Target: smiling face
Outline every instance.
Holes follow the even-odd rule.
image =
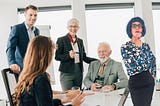
[[[39,11],[35,10],[34,10],[30,8],[31,9],[29,9],[24,13],[26,20],[26,22],[29,28],[30,27],[31,28],[35,23],[37,19],[37,12]]]
[[[98,51],[98,55],[100,59],[100,60],[102,63],[106,61],[109,57],[111,53],[111,49],[110,49],[109,45],[108,45],[104,43],[100,44],[97,51]]]
[[[79,29],[79,25],[77,21],[75,20],[71,20],[68,22],[68,26],[67,26],[69,33],[72,37],[75,37],[76,34]]]
[[[132,38],[139,39],[142,37],[142,29],[143,31],[142,26],[140,22],[133,22],[131,27],[132,37]]]

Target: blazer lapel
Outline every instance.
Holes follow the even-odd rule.
[[[80,54],[82,50],[81,51],[81,46],[80,41],[79,39],[77,43]]]
[[[100,61],[97,61],[97,63],[95,63],[94,68],[94,70],[92,71],[96,71],[92,73],[94,74],[93,75],[92,77],[94,81],[96,77],[98,72],[101,65]]]
[[[68,37],[68,33],[66,36],[66,42],[65,42],[68,48],[68,50],[73,50],[72,46]]]
[[[77,37],[78,41],[77,43],[80,55],[79,54],[80,57],[81,62],[83,59],[83,55],[82,46],[80,45],[82,45],[79,39]]]
[[[23,35],[25,39],[29,42],[29,38],[27,29],[24,22],[22,23],[23,27],[22,25],[23,29],[22,32],[23,30]]]
[[[108,84],[108,80],[111,69],[112,64],[112,60],[110,60],[106,66],[105,69],[105,71],[104,75],[105,73],[104,84],[103,82],[104,85]]]
[[[34,32],[35,36],[39,35],[39,31],[35,26],[35,28]]]

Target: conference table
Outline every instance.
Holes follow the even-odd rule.
[[[84,93],[95,93],[92,95],[86,96],[84,102],[80,105],[83,106],[118,106],[118,102],[119,103],[123,93],[124,93],[125,88],[116,90],[106,93],[97,92],[93,92],[89,90],[85,90]],[[160,88],[158,92],[156,89],[156,86],[154,92],[152,100],[152,102],[151,106],[160,106]],[[129,94],[125,102],[124,106],[133,106],[130,94]],[[52,89],[54,90],[58,90],[56,86],[52,85]]]
[[[122,96],[122,93],[123,95],[125,89],[118,89],[120,90],[115,90],[111,92],[105,93],[98,92],[94,92],[94,94],[89,96],[86,96],[84,102],[80,105],[83,106],[118,106],[118,102],[119,103]],[[154,92],[151,106],[160,106],[160,91],[156,91],[156,89]],[[130,94],[129,94],[124,105],[125,106],[133,106]],[[93,93],[90,91],[85,91],[85,93]]]

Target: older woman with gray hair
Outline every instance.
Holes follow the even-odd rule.
[[[86,56],[85,49],[84,50],[83,40],[78,37],[77,35],[77,31],[78,31],[80,27],[79,22],[76,18],[73,18],[68,21],[68,23],[67,28],[69,32],[66,35],[59,38],[58,37],[57,44],[57,49],[55,55],[55,59],[59,61],[60,61],[60,65],[59,69],[60,73],[60,80],[63,91],[68,90],[70,90],[72,87],[77,86],[80,88],[81,88],[83,76],[83,61],[87,63],[91,63],[90,62],[95,60],[94,58],[90,58]]]
[[[141,38],[145,36],[146,30],[144,22],[140,17],[134,17],[129,21],[127,26],[127,30],[126,30],[128,35],[131,40],[127,42],[121,46],[121,54],[125,65],[129,76],[130,76],[129,81],[129,88],[131,95],[132,101],[134,105],[135,106],[149,106],[151,105],[152,97],[154,89],[154,85],[155,85],[154,81],[154,77],[156,77],[156,61],[155,57],[150,49],[149,45],[146,43],[142,42]]]

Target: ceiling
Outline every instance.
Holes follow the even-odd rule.
[[[35,5],[39,7],[48,6],[52,6],[57,5],[55,6],[60,5],[67,5],[71,4],[71,2],[70,4],[71,0],[0,0],[0,5],[4,4],[8,4],[15,5],[19,7],[25,7],[27,5],[31,4]]]

